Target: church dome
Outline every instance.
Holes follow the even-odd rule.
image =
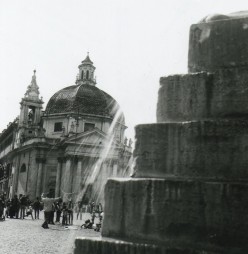
[[[63,89],[55,93],[50,99],[47,105],[45,112],[46,115],[57,114],[75,114],[95,116],[105,117],[113,119],[117,113],[120,109],[119,104],[108,94],[95,86],[87,84],[83,84],[79,85],[75,85],[63,88]],[[125,124],[124,116],[121,112],[118,122]]]

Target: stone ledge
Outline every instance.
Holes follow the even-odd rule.
[[[213,182],[173,180],[161,179],[110,179],[107,183],[105,189],[105,209],[102,233],[103,237],[114,237],[131,241],[147,241],[162,244],[173,241],[177,241],[177,246],[186,246],[198,243],[204,246],[211,245],[228,248],[248,248],[246,237],[248,233],[248,222],[247,218],[248,208],[247,196],[248,196],[248,183]]]
[[[176,247],[166,247],[154,244],[150,244],[133,242],[113,239],[109,238],[88,238],[84,237],[80,238],[78,237],[75,241],[75,245],[74,254],[223,254],[219,251],[210,251],[196,250],[185,247],[184,248]]]
[[[238,68],[218,70],[212,73],[202,72],[196,73],[192,73],[185,75],[177,75],[160,78],[160,86],[158,94],[157,113],[157,122],[183,121],[208,119],[227,118],[238,118],[243,117],[247,118],[248,114],[248,87],[248,67]]]
[[[133,154],[134,160],[134,177],[160,177],[164,178],[173,176],[180,177],[190,177],[216,179],[230,180],[234,181],[243,178],[248,179],[248,120],[236,119],[232,120],[212,120],[150,124],[139,125],[135,127],[136,137],[135,149]]]

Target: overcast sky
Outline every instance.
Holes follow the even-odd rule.
[[[118,101],[125,115],[128,128],[125,134],[129,137],[134,137],[134,126],[141,123],[152,123],[156,121],[156,111],[157,95],[160,77],[174,74],[187,73],[187,65],[188,43],[190,25],[196,23],[208,14],[217,13],[226,14],[247,9],[248,1],[210,0],[203,1],[197,0],[160,0],[101,0],[97,1],[73,0],[0,0],[0,131],[6,128],[7,124],[19,115],[20,109],[19,103],[30,83],[33,70],[37,70],[37,82],[45,104],[54,93],[67,86],[74,85],[80,62],[86,57],[88,50],[96,68],[97,86],[111,95]]]

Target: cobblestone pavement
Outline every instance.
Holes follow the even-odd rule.
[[[42,213],[39,220],[33,220],[29,217],[25,217],[25,220],[15,219],[10,219],[8,218],[4,221],[0,221],[0,254],[20,254],[24,253],[31,254],[56,254],[54,253],[66,254],[73,253],[74,243],[75,237],[80,236],[100,236],[100,232],[96,232],[92,229],[81,229],[80,225],[84,223],[84,220],[91,218],[89,214],[83,214],[82,220],[76,220],[76,213],[74,216],[73,226],[69,226],[66,228],[58,224],[56,225],[49,225],[49,229],[44,229],[40,226],[43,222],[43,213]]]

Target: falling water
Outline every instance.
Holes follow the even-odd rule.
[[[81,184],[82,188],[78,194],[76,199],[77,201],[82,200],[83,197],[88,194],[89,189],[92,188],[90,192],[92,193],[90,198],[96,202],[100,202],[103,203],[103,193],[104,187],[108,177],[113,176],[113,172],[111,164],[112,164],[110,160],[107,164],[107,160],[110,159],[111,161],[111,157],[114,153],[115,148],[113,144],[114,144],[115,140],[114,130],[117,123],[121,116],[122,112],[120,109],[118,109],[107,133],[106,141],[103,145],[103,147],[100,151],[100,153],[97,158],[95,157],[91,157],[89,162],[84,170],[84,177],[82,177],[83,182]],[[99,151],[99,139],[96,139],[94,148],[91,151],[91,156],[97,155]],[[126,176],[128,170],[128,166],[124,168],[120,176]],[[87,139],[80,145],[81,146],[87,142]],[[79,147],[76,149],[78,150],[81,148]],[[105,165],[105,167],[102,166]]]

